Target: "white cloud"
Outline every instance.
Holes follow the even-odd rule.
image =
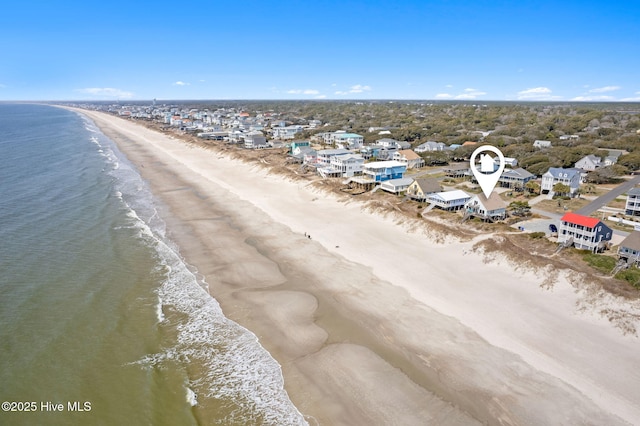
[[[305,90],[299,89],[292,89],[287,91],[288,94],[295,94],[314,95],[318,95],[320,92],[318,90],[312,89],[303,89]]]
[[[552,95],[552,90],[546,87],[538,87],[534,88],[530,88],[517,93],[517,99],[522,100],[540,101],[545,100],[558,100],[562,98],[561,96]]]
[[[90,95],[97,97],[108,98],[115,98],[128,99],[133,97],[133,93],[114,88],[86,88],[75,90],[78,92]]]
[[[475,99],[480,96],[486,95],[488,93],[472,88],[465,88],[461,94],[454,95],[447,93],[440,93],[435,95],[435,99],[447,99],[464,100],[468,100]]]
[[[186,82],[180,81],[176,81],[176,82],[172,84],[178,86],[187,86],[191,84]]]
[[[326,97],[326,95],[319,95],[314,97],[316,98],[314,99],[325,99]]]
[[[482,96],[488,94],[485,92],[483,92],[476,89],[471,88],[468,88],[464,89],[464,93],[455,96],[455,99],[474,99],[478,97],[478,96]]]
[[[444,87],[449,88],[453,88],[454,86],[450,84],[448,84]]]
[[[596,88],[589,90],[589,93],[603,93],[620,90],[622,88],[619,86],[604,86],[606,87]]]
[[[580,96],[572,98],[571,101],[581,102],[586,101],[611,101],[615,100],[615,98],[611,96],[601,95],[603,96]]]
[[[640,102],[640,97],[631,97],[627,98],[623,98],[619,100],[622,102]],[[640,92],[637,92],[635,93],[640,95]]]
[[[335,95],[345,95],[359,93],[367,92],[372,90],[371,86],[358,84],[350,87],[349,90],[339,90],[334,92]]]
[[[357,84],[357,85],[352,86],[349,91],[349,93],[361,93],[366,91],[370,91],[372,90],[370,86]]]

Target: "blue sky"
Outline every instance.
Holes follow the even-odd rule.
[[[0,13],[0,100],[285,99],[442,99],[560,101],[640,101],[640,2],[636,0],[607,1],[575,0],[556,1],[450,0],[293,1],[154,1],[24,1],[4,4]]]

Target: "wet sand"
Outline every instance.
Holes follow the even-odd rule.
[[[101,113],[84,111],[136,166],[163,204],[160,213],[186,261],[204,278],[227,316],[257,334],[261,343],[281,365],[289,398],[313,424],[420,424],[631,424],[640,422],[638,337],[625,336],[605,319],[589,311],[577,312],[581,296],[560,273],[552,290],[541,288],[542,274],[515,268],[502,259],[490,262],[470,250],[474,242],[438,244],[421,232],[411,232],[391,219],[364,212],[358,202],[345,203],[332,196],[205,148],[194,146],[127,121]]]

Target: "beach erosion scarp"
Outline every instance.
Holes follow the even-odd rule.
[[[161,213],[182,256],[206,279],[211,294],[220,304],[226,316],[252,331],[282,367],[287,392],[292,401],[311,423],[330,424],[631,424],[640,422],[640,396],[635,389],[640,380],[637,358],[640,343],[636,336],[624,335],[595,310],[575,309],[582,294],[560,273],[552,286],[541,286],[541,274],[499,258],[490,261],[473,250],[473,241],[437,243],[421,231],[410,231],[391,217],[364,211],[360,202],[346,202],[299,181],[284,178],[261,166],[248,164],[212,149],[196,146],[129,121],[100,112],[84,111],[136,166],[162,204]]]

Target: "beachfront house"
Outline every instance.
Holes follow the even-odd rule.
[[[513,188],[524,188],[527,182],[535,179],[535,175],[522,168],[515,169],[506,169],[505,168],[498,181],[500,186],[504,187]]]
[[[329,167],[331,163],[331,158],[335,156],[346,155],[352,153],[345,149],[327,149],[318,151],[317,152],[317,162],[320,167]]]
[[[403,150],[396,151],[393,155],[392,159],[407,164],[407,169],[411,169],[423,167],[425,163],[423,159],[417,154],[413,151],[409,149]]]
[[[533,144],[533,147],[540,149],[553,147],[550,141],[544,140],[535,140]]]
[[[396,161],[378,161],[374,162],[363,164],[363,175],[372,181],[377,182],[383,182],[387,180],[403,178],[406,171],[406,164]]]
[[[248,149],[263,149],[269,147],[265,137],[262,132],[258,131],[254,131],[243,135],[244,137],[244,147]]]
[[[619,259],[624,260],[629,264],[640,264],[640,231],[633,231],[621,242],[618,248],[618,253]]]
[[[496,192],[492,192],[488,198],[482,193],[473,195],[464,206],[466,217],[477,217],[489,221],[503,220],[506,216],[506,210],[507,204]]]
[[[594,155],[587,155],[575,163],[575,168],[585,171],[593,171],[602,166],[602,162],[601,158]]]
[[[561,219],[561,224],[558,233],[558,242],[562,244],[566,243],[573,244],[576,248],[590,251],[599,252],[604,250],[607,242],[611,240],[613,232],[607,225],[597,218],[585,216],[570,212],[565,214]]]
[[[640,216],[640,186],[632,189],[627,192],[627,198],[625,208],[625,214],[632,216]]]
[[[339,155],[331,157],[330,167],[334,170],[339,172],[341,177],[351,177],[356,176],[362,174],[363,165],[365,160],[361,155],[357,154],[349,154],[345,155]]]
[[[300,152],[300,148],[305,147],[310,147],[310,141],[309,141],[297,140],[299,141],[295,141],[291,142],[290,147],[290,154],[297,154]]]
[[[458,210],[464,207],[464,206],[471,198],[471,196],[465,192],[461,190],[454,190],[450,191],[440,192],[429,194],[427,198],[427,201],[433,204],[437,207],[444,210]]]
[[[293,162],[297,163],[310,164],[315,164],[317,159],[317,152],[313,148],[309,147],[298,147],[295,154],[289,154],[289,156]]]
[[[569,186],[571,195],[575,194],[575,193],[579,187],[581,179],[581,174],[580,170],[574,169],[553,168],[552,166],[542,177],[541,189],[543,193],[554,192],[553,188],[558,182]]]
[[[401,178],[399,179],[392,179],[385,181],[381,183],[380,188],[381,189],[387,192],[398,194],[406,191],[408,187],[412,184],[413,180],[412,178]]]
[[[411,183],[407,189],[406,193],[408,197],[414,200],[419,201],[425,201],[429,194],[442,191],[442,188],[438,180],[434,178],[420,178],[415,180]]]

